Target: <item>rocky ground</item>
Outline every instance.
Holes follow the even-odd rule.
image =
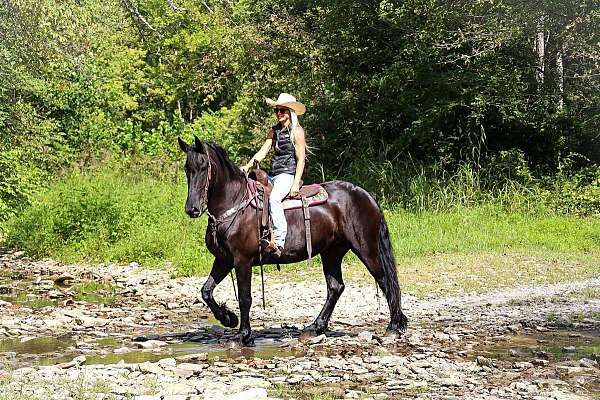
[[[410,322],[408,333],[398,341],[382,337],[388,317],[385,299],[378,299],[375,287],[348,283],[331,321],[329,333],[309,340],[299,340],[299,331],[317,315],[326,296],[323,282],[273,282],[270,274],[266,280],[267,308],[261,306],[260,276],[255,280],[252,319],[257,345],[254,349],[232,347],[226,343],[233,331],[217,326],[198,296],[204,278],[171,278],[168,272],[141,268],[134,263],[127,266],[63,266],[50,261],[29,261],[17,252],[0,253],[0,337],[0,400],[8,399],[267,399],[281,398],[314,399],[349,398],[393,399],[398,398],[445,399],[600,399],[600,277],[584,281],[542,286],[525,286],[476,295],[420,299],[403,295],[403,306]],[[233,309],[237,307],[230,278],[215,290],[215,297]]]

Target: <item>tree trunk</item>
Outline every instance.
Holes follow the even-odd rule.
[[[545,61],[545,43],[544,22],[544,18],[545,17],[541,16],[538,22],[538,27],[535,40],[535,44],[534,51],[537,56],[538,62],[536,70],[536,79],[540,87],[544,83]]]
[[[563,110],[564,104],[564,71],[563,58],[563,54],[560,48],[557,53],[556,60],[557,68],[558,90],[559,91],[558,95],[558,110]]]

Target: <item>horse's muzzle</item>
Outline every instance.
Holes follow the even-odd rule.
[[[201,216],[202,212],[196,207],[193,207],[186,209],[186,213],[192,218],[197,218]]]

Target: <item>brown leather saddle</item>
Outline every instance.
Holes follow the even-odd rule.
[[[250,192],[256,192],[255,202],[251,203],[253,207],[260,211],[259,228],[259,238],[272,241],[272,223],[269,211],[269,197],[273,185],[269,182],[267,173],[259,167],[261,166],[256,161],[254,170],[248,174],[249,180]],[[303,208],[305,227],[306,245],[308,256],[308,265],[312,267],[312,246],[310,222],[310,212],[309,207],[327,202],[328,195],[322,185],[317,184],[305,185],[301,182],[300,190],[298,195],[294,197],[289,196],[285,198],[283,202],[284,210],[299,208]]]

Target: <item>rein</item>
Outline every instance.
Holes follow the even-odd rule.
[[[246,208],[257,196],[256,192],[251,196],[245,200],[241,202],[236,206],[232,207],[224,212],[220,217],[213,216],[208,210],[208,191],[210,183],[212,171],[212,167],[211,162],[209,157],[208,159],[208,171],[206,181],[204,188],[204,199],[203,212],[206,212],[210,219],[212,219],[214,225],[213,229],[216,233],[216,227],[220,224],[224,222],[233,215],[237,215],[238,212]],[[246,189],[243,198],[247,197],[248,191],[248,179],[245,174],[245,179],[246,183],[245,187]]]

